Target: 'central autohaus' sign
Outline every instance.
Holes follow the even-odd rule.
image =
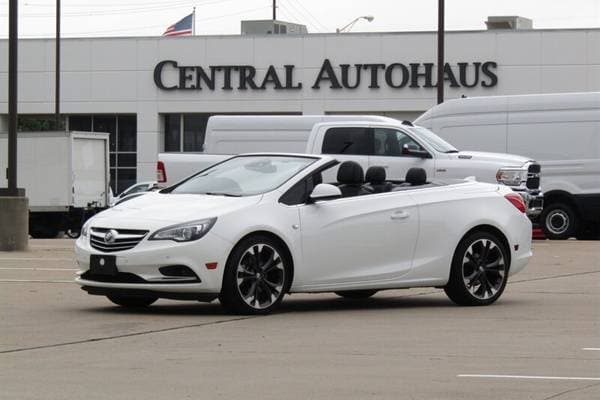
[[[279,70],[271,64],[264,73],[258,74],[255,67],[248,65],[218,65],[205,67],[199,66],[183,66],[172,60],[158,62],[154,70],[154,81],[157,87],[163,90],[265,90],[269,88],[276,90],[301,90],[304,84],[294,78],[295,65],[285,65]],[[310,88],[317,90],[327,86],[332,89],[357,89],[363,84],[374,90],[384,85],[394,89],[411,88],[432,88],[436,86],[435,78],[436,72],[433,63],[352,64],[339,64],[336,69],[329,60],[325,59]],[[498,78],[495,72],[497,65],[495,61],[461,63],[452,66],[446,62],[444,68],[444,80],[448,82],[450,87],[460,87],[471,88],[480,86],[487,88],[497,86]],[[165,74],[169,75],[168,83],[163,79]]]

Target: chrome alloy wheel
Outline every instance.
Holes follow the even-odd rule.
[[[274,248],[266,244],[259,244],[254,245],[246,250],[241,257],[236,270],[237,286],[238,291],[246,304],[255,309],[263,309],[267,308],[277,301],[283,294],[283,290],[286,277],[285,274],[285,269],[280,255]]]
[[[564,210],[560,209],[556,209],[549,212],[546,216],[546,221],[545,221],[547,229],[552,233],[556,235],[560,235],[565,233],[569,229],[570,220],[569,216]]]
[[[462,275],[465,286],[472,296],[481,300],[485,300],[495,296],[502,287],[506,278],[506,264],[501,250],[497,244],[487,238],[483,238],[475,241],[468,247],[464,255],[462,263]]]

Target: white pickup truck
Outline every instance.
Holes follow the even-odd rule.
[[[359,162],[366,171],[371,166],[381,166],[385,168],[388,181],[403,181],[408,170],[413,167],[424,168],[429,179],[460,179],[471,176],[482,182],[503,183],[521,194],[526,203],[528,215],[533,218],[542,211],[543,197],[540,187],[540,165],[529,158],[508,154],[477,152],[462,152],[427,129],[390,118],[375,116],[214,116],[209,119],[206,132],[205,153],[160,153],[157,165],[157,178],[159,186],[166,187],[227,158],[234,154],[269,151],[290,153],[331,154],[341,161],[352,160]],[[323,178],[335,181],[335,176],[331,175]]]

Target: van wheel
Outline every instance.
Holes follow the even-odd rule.
[[[574,236],[578,228],[579,223],[577,215],[571,206],[563,203],[553,203],[544,208],[540,217],[542,228],[547,238],[558,240],[564,240]]]
[[[506,249],[503,243],[496,235],[486,232],[474,232],[460,242],[453,257],[449,281],[444,290],[448,297],[456,304],[466,306],[479,306],[492,304],[500,297],[506,286],[508,278],[509,263]]]
[[[267,314],[278,306],[289,289],[291,282],[292,261],[284,247],[271,237],[257,234],[249,237],[237,244],[228,258],[224,273],[222,288],[219,298],[222,305],[231,312],[238,314]]]

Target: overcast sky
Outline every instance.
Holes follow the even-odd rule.
[[[240,34],[240,19],[270,19],[272,0],[198,0],[194,1],[168,0],[151,1],[147,0],[62,0],[62,31],[64,37],[115,36],[160,36],[165,28],[191,12],[196,7],[196,35]],[[372,15],[375,19],[370,23],[363,20],[356,24],[353,31],[408,31],[437,29],[437,0],[278,0],[278,19],[306,24],[310,33],[333,32],[359,16]],[[484,22],[489,15],[518,15],[533,19],[534,28],[580,28],[591,27],[600,28],[600,0],[446,0],[446,29],[451,30],[468,30],[485,29]],[[19,1],[19,36],[24,37],[47,37],[54,36],[55,0]],[[8,0],[0,0],[0,38],[8,37]]]

